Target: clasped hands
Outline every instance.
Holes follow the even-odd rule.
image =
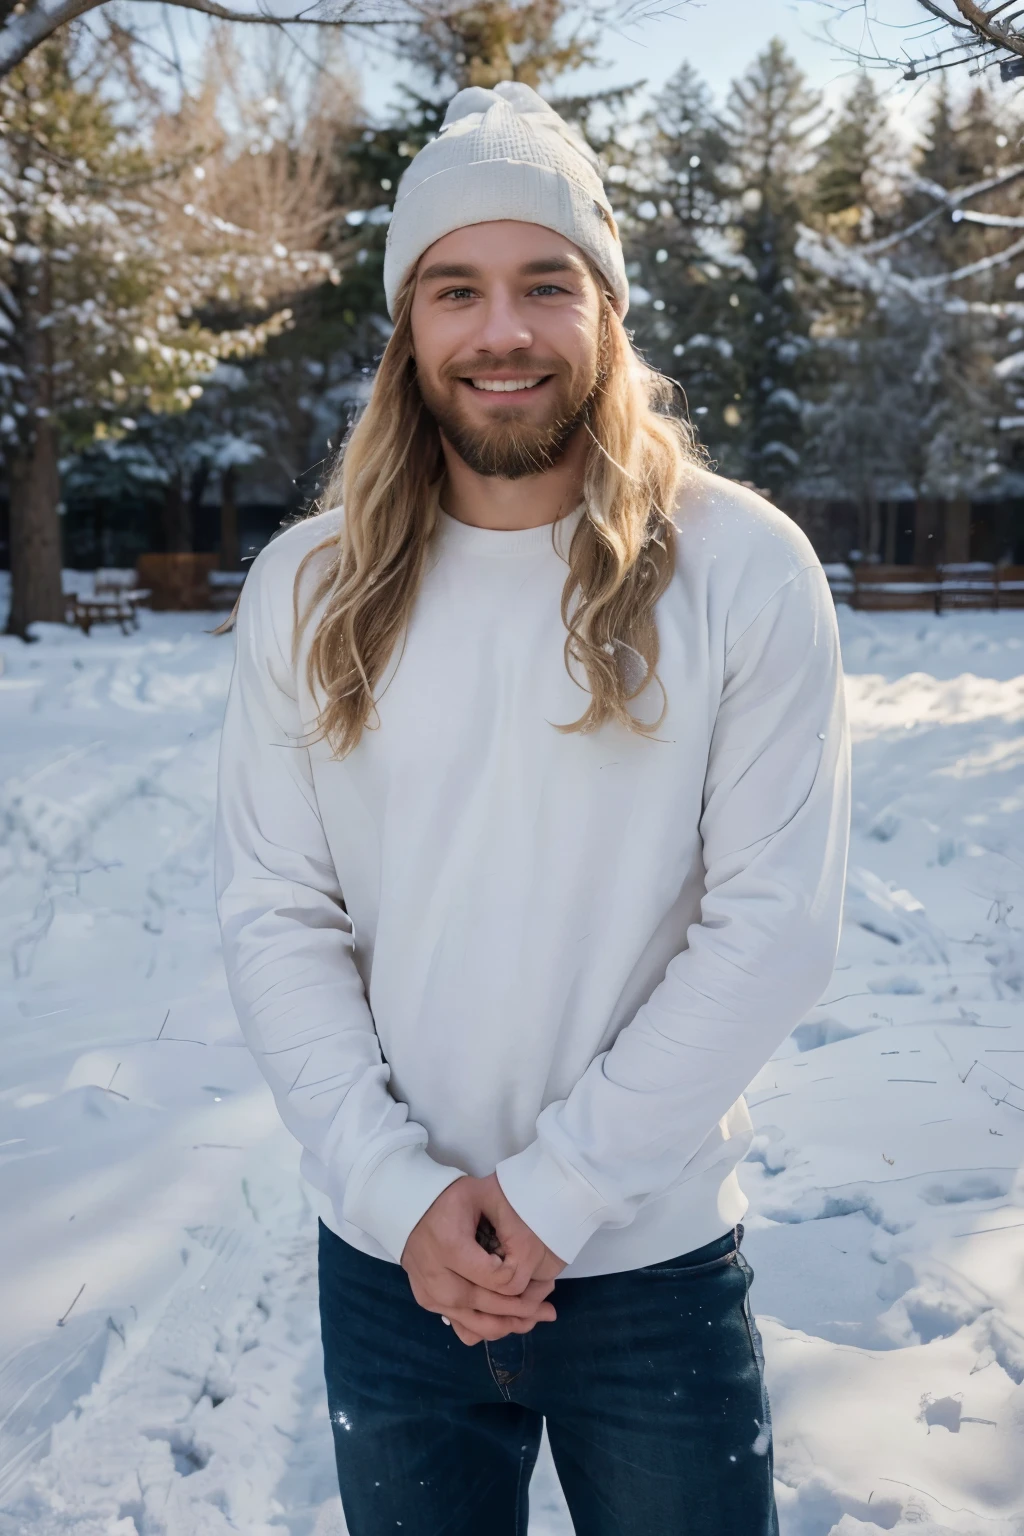
[[[409,1236],[400,1260],[408,1275],[415,1299],[424,1308],[446,1317],[460,1340],[467,1345],[496,1340],[511,1333],[528,1333],[538,1322],[555,1320],[555,1309],[547,1299],[565,1262],[552,1253],[509,1204],[494,1173],[483,1180],[467,1176],[454,1180],[431,1205]],[[498,1252],[488,1252],[477,1240],[476,1233],[483,1216],[495,1230]]]

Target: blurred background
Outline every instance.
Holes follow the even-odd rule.
[[[619,0],[485,0],[469,6],[357,0],[235,22],[204,13],[207,5],[20,2],[0,28],[0,548],[0,569],[13,568],[8,633],[65,617],[68,592],[101,596],[106,583],[150,592],[156,607],[227,603],[247,562],[285,520],[310,509],[390,331],[380,282],[383,247],[396,183],[459,87],[517,78],[539,88],[600,151],[627,252],[634,340],[649,361],[676,380],[702,444],[724,473],[754,482],[802,524],[841,584],[858,564],[912,567],[919,586],[933,567],[1024,563],[1024,169],[1018,164],[1024,120],[1014,40],[948,24],[923,0],[786,0],[623,7]]]

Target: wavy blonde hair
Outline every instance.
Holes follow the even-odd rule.
[[[598,271],[591,269],[601,295],[601,366],[584,429],[591,439],[583,483],[584,512],[571,541],[560,611],[566,628],[565,663],[574,681],[573,662],[582,667],[591,698],[579,720],[555,727],[562,732],[591,732],[610,720],[646,736],[654,733],[663,719],[667,700],[656,671],[660,649],[654,607],[672,577],[675,554],[673,513],[685,471],[699,459],[687,421],[669,413],[674,385],[644,363],[634,350]],[[415,273],[397,296],[394,329],[381,359],[367,406],[342,447],[319,507],[344,507],[343,531],[308,552],[295,581],[295,649],[314,610],[322,607],[306,662],[310,689],[323,699],[316,730],[340,757],[347,754],[376,722],[375,691],[406,628],[427,559],[445,465],[438,431],[422,400],[416,377],[411,322]],[[661,689],[662,707],[655,721],[639,721],[629,706],[652,679]],[[306,565],[327,551],[332,556],[305,604],[300,603],[300,585]]]

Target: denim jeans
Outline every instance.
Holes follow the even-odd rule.
[[[739,1250],[742,1227],[688,1254],[648,1267],[610,1275],[557,1281],[552,1297],[558,1320],[494,1342],[465,1347],[441,1318],[416,1304],[405,1270],[357,1251],[321,1223],[319,1237],[320,1306],[326,1382],[343,1507],[351,1536],[527,1536],[528,1490],[545,1420],[551,1449],[577,1536],[778,1536],[773,1494],[771,1431],[760,1340],[747,1299],[752,1273]]]

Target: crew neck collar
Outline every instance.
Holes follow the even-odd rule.
[[[462,522],[448,514],[437,504],[437,534],[446,549],[466,554],[493,557],[526,556],[555,551],[565,559],[573,535],[586,507],[582,500],[573,510],[555,522],[525,529],[508,531],[483,528]]]

